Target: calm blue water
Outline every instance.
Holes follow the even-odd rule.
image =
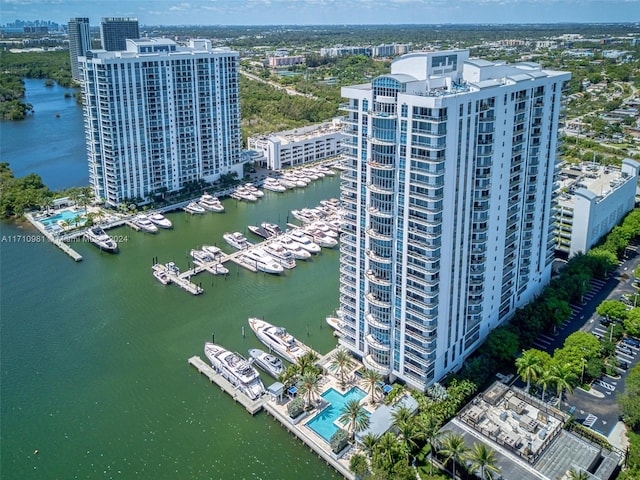
[[[35,110],[34,114],[21,121],[0,120],[0,131],[1,161],[9,163],[15,176],[19,177],[32,173],[38,173],[50,189],[55,190],[88,185],[88,172],[82,108],[74,98],[65,98],[65,92],[73,94],[75,90],[57,86],[45,87],[45,79],[25,79],[26,95],[25,101],[32,104]]]
[[[328,390],[321,395],[331,405],[306,424],[310,428],[314,431],[329,443],[332,436],[338,429],[338,427],[334,422],[338,419],[345,404],[354,399],[360,400],[366,396],[366,392],[357,387],[354,387],[344,394],[332,388]]]

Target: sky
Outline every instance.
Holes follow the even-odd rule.
[[[102,17],[136,17],[141,25],[254,25],[383,24],[499,23],[585,23],[640,22],[640,0],[185,0],[0,0],[0,24],[21,20],[49,20],[64,24],[72,17],[89,17],[91,25],[98,26]]]

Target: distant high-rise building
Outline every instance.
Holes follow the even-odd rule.
[[[119,17],[107,17],[101,19],[100,31],[101,41],[103,49],[109,51],[120,51],[127,49],[126,39],[138,39],[140,35],[138,21],[136,18]]]
[[[79,60],[83,80],[85,131],[87,142],[90,183],[97,197],[114,206],[126,202],[146,202],[163,193],[178,191],[191,182],[205,181],[212,182],[224,174],[235,172],[242,176],[238,73],[239,54],[227,48],[212,48],[210,40],[191,40],[188,47],[179,47],[172,39],[149,39],[127,40],[127,50],[110,52],[100,50],[90,51]]]
[[[80,18],[71,18],[68,23],[69,46],[72,71],[72,78],[77,81],[81,81],[81,77],[78,64],[78,57],[84,56],[91,46],[89,18]]]
[[[370,83],[341,88],[348,101],[344,146],[341,198],[345,215],[341,236],[340,288],[341,344],[363,359],[364,366],[422,389],[462,366],[465,359],[478,347],[492,329],[509,319],[518,308],[531,301],[549,283],[554,255],[554,233],[559,166],[556,153],[563,84],[570,79],[570,73],[546,70],[533,63],[510,64],[470,59],[467,49],[403,55],[391,63],[391,73],[377,77]]]

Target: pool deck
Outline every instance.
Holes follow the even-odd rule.
[[[34,219],[32,214],[28,213],[24,215],[30,223],[51,243],[59,248],[68,255],[76,262],[82,261],[83,257],[77,252],[68,245],[61,240],[54,236],[52,233],[45,229],[45,226],[41,222]]]

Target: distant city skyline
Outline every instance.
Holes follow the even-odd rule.
[[[71,17],[89,17],[92,26],[98,26],[102,17],[137,17],[141,25],[306,25],[369,24],[520,23],[599,23],[640,22],[639,0],[403,0],[388,0],[384,2],[371,0],[124,0],[3,0],[0,3],[0,16],[3,24],[21,20],[47,19],[64,25]]]

